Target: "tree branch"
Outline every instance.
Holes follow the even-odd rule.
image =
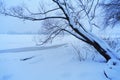
[[[26,10],[32,15],[42,15],[55,11],[61,9],[59,8],[55,8],[42,13],[43,12],[38,13],[34,13],[27,8],[25,7]]]
[[[85,42],[87,41],[79,37],[73,33],[65,29],[61,29],[64,30],[66,32],[67,32],[77,38]]]
[[[41,18],[37,18],[24,15],[17,15],[5,12],[0,12],[2,14],[8,16],[16,17],[20,19],[22,19],[34,21],[40,21],[48,19],[65,19],[66,21],[66,18],[61,16],[54,16]]]

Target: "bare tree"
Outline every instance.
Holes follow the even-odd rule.
[[[105,26],[111,25],[113,28],[115,25],[116,24],[120,21],[120,0],[108,0],[110,1],[105,2],[107,1],[103,1],[102,5],[105,11]]]
[[[29,9],[25,7],[21,7],[19,6],[8,9],[7,10],[3,4],[1,4],[0,14],[2,14],[10,16],[15,17],[26,20],[37,21],[45,21],[44,24],[47,31],[48,33],[49,31],[49,37],[43,42],[48,42],[46,41],[53,39],[59,34],[62,32],[66,32],[74,36],[80,40],[94,47],[106,60],[107,61],[111,59],[119,59],[118,56],[115,55],[115,51],[111,49],[105,41],[97,37],[92,33],[92,29],[95,27],[97,27],[97,25],[94,21],[96,16],[96,10],[98,6],[99,2],[99,0],[50,0],[54,2],[53,3],[52,5],[56,5],[51,9],[44,9],[44,7],[40,7],[39,12],[33,12]]]

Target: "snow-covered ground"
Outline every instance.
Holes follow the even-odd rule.
[[[84,61],[80,61],[81,56],[76,52],[76,49],[78,49],[78,45],[80,45],[82,48],[81,48],[81,53],[82,52],[88,56],[94,55],[90,52],[89,48],[81,46],[86,45],[83,43],[79,44],[79,41],[73,37],[71,36],[60,37],[54,40],[55,41],[51,44],[49,43],[45,45],[40,46],[37,42],[36,35],[0,35],[0,80],[108,80],[104,74],[104,70],[106,69],[107,65],[106,63],[99,61],[103,58],[101,58],[95,61],[93,61],[90,59]],[[82,49],[83,48],[86,50]],[[89,51],[89,55],[88,53]]]

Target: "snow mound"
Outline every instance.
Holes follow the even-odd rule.
[[[106,77],[110,79],[111,80],[120,80],[119,72],[120,70],[120,61],[115,59],[110,59],[112,60],[109,60],[106,67],[105,68],[105,73]]]

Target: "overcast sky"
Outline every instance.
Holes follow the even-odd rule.
[[[7,16],[1,15],[0,16],[0,33],[16,32],[38,32],[40,29],[40,25],[41,27],[40,22],[25,21],[15,18]],[[8,6],[14,6],[25,3],[25,4],[33,9],[36,9],[39,3],[40,2],[37,2],[41,0],[4,0],[5,4]]]

